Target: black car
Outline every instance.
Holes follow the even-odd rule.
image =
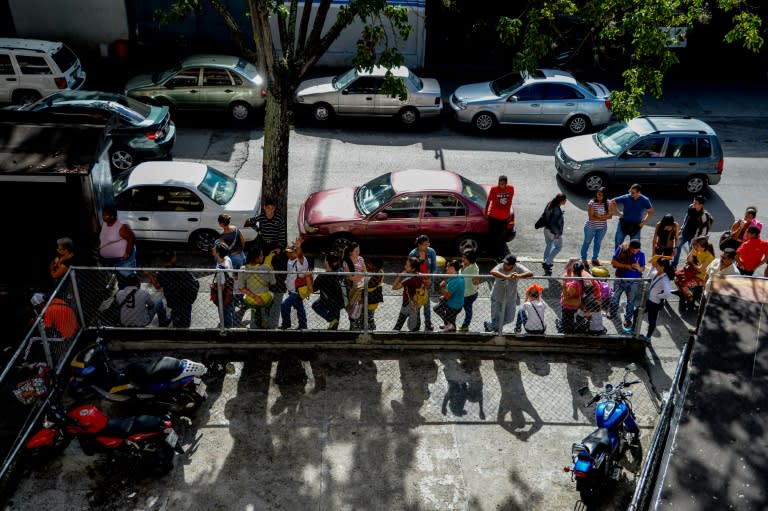
[[[115,116],[118,122],[111,131],[112,145],[110,152],[111,167],[116,171],[122,171],[134,166],[141,161],[165,158],[169,155],[175,140],[176,131],[167,106],[151,106],[117,93],[91,91],[63,91],[43,98],[33,103],[12,108],[22,111],[38,111],[42,112],[83,115],[84,120],[99,119]]]

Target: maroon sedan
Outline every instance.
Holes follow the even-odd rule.
[[[481,250],[487,246],[488,223],[484,215],[484,208],[491,185],[478,184],[454,172],[438,170],[415,170],[411,169],[388,173],[375,178],[362,185],[324,190],[311,194],[300,208],[297,221],[300,235],[304,240],[321,242],[326,249],[340,240],[371,241],[381,242],[386,248],[393,248],[389,241],[407,242],[410,247],[418,234],[427,234],[434,243],[452,244],[463,249],[470,247]],[[514,211],[508,221],[507,240],[511,240],[515,233]]]

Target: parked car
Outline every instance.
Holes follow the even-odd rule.
[[[656,116],[640,116],[626,122],[614,123],[597,133],[564,139],[557,146],[555,152],[555,164],[558,176],[568,183],[580,184],[591,193],[611,182],[659,184],[663,185],[682,184],[691,195],[701,193],[707,185],[714,185],[720,182],[724,166],[723,151],[717,135],[709,125],[698,119],[681,116]]]
[[[236,121],[245,121],[256,111],[264,107],[266,99],[266,81],[254,65],[239,57],[223,55],[205,55],[201,54],[188,57],[182,60],[174,67],[158,73],[138,76],[129,80],[125,88],[125,95],[150,103],[169,106],[171,110],[204,111],[219,111],[226,112]]]
[[[220,236],[218,217],[222,212],[232,216],[232,225],[243,226],[246,220],[260,211],[261,181],[233,178],[214,168],[202,163],[171,161],[173,162],[145,162],[117,176],[114,180],[115,202],[121,219],[126,221],[132,227],[138,239],[171,242],[188,242],[206,252]],[[248,242],[256,238],[256,233],[252,228],[241,228]]]
[[[410,247],[418,234],[426,234],[435,242],[450,242],[456,247],[477,249],[487,246],[488,222],[483,214],[491,184],[478,184],[452,171],[410,169],[383,174],[362,185],[323,190],[310,195],[300,207],[297,222],[301,237],[312,242],[319,242],[329,248],[347,241],[372,240],[386,243],[402,241]],[[507,238],[512,239],[515,233],[514,210],[508,221]]]
[[[84,120],[116,118],[118,123],[109,131],[112,144],[110,151],[110,164],[115,171],[122,171],[134,166],[141,161],[164,158],[169,155],[175,141],[176,133],[175,125],[171,120],[168,107],[152,106],[116,93],[92,91],[64,91],[47,96],[33,103],[15,107],[20,111],[43,112],[53,114],[82,115]]]
[[[492,81],[459,86],[449,98],[449,103],[458,122],[469,123],[479,132],[488,132],[501,124],[518,125],[544,125],[565,127],[569,133],[576,135],[582,134],[594,127],[606,125],[611,120],[611,109],[610,92],[604,84],[590,82],[581,82],[568,72],[555,69],[537,69],[533,71],[512,72]]]
[[[419,119],[439,116],[442,109],[441,89],[437,80],[430,78],[420,78],[404,66],[391,68],[392,75],[402,79],[407,91],[407,98],[403,100],[380,91],[387,71],[385,67],[375,66],[371,71],[351,69],[337,76],[330,76],[306,80],[300,83],[295,95],[295,102],[300,106],[311,110],[313,118],[319,122],[327,122],[335,116],[374,116],[397,117],[402,124],[409,125],[416,123]]]
[[[33,102],[43,97],[62,90],[72,89],[76,90],[81,88],[85,82],[86,74],[83,70],[79,59],[71,49],[61,42],[57,42],[33,39],[7,38],[0,38],[0,103],[24,104]]]

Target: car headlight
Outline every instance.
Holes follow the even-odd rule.
[[[304,97],[302,96],[297,95],[294,97],[294,101],[298,103],[303,103],[304,101]]]
[[[305,232],[311,234],[316,233],[320,229],[309,224],[305,219],[304,224],[304,228]]]

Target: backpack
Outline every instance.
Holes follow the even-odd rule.
[[[415,289],[414,296],[411,297],[412,301],[419,307],[427,305],[429,302],[428,285],[422,285]]]
[[[194,303],[197,299],[200,286],[199,282],[192,273],[185,271],[179,273],[177,292],[178,292],[178,298],[185,304]]]
[[[601,295],[601,299],[604,301],[610,300],[611,296],[612,298],[613,289],[610,284],[606,281],[599,280],[598,283]]]
[[[710,231],[714,223],[714,219],[712,215],[707,211],[705,209],[704,214],[705,216],[706,214],[706,221],[701,225],[706,228],[706,232]]]
[[[582,300],[582,296],[583,286],[581,281],[573,280],[569,280],[564,284],[561,304],[568,309],[576,309],[580,307]]]

